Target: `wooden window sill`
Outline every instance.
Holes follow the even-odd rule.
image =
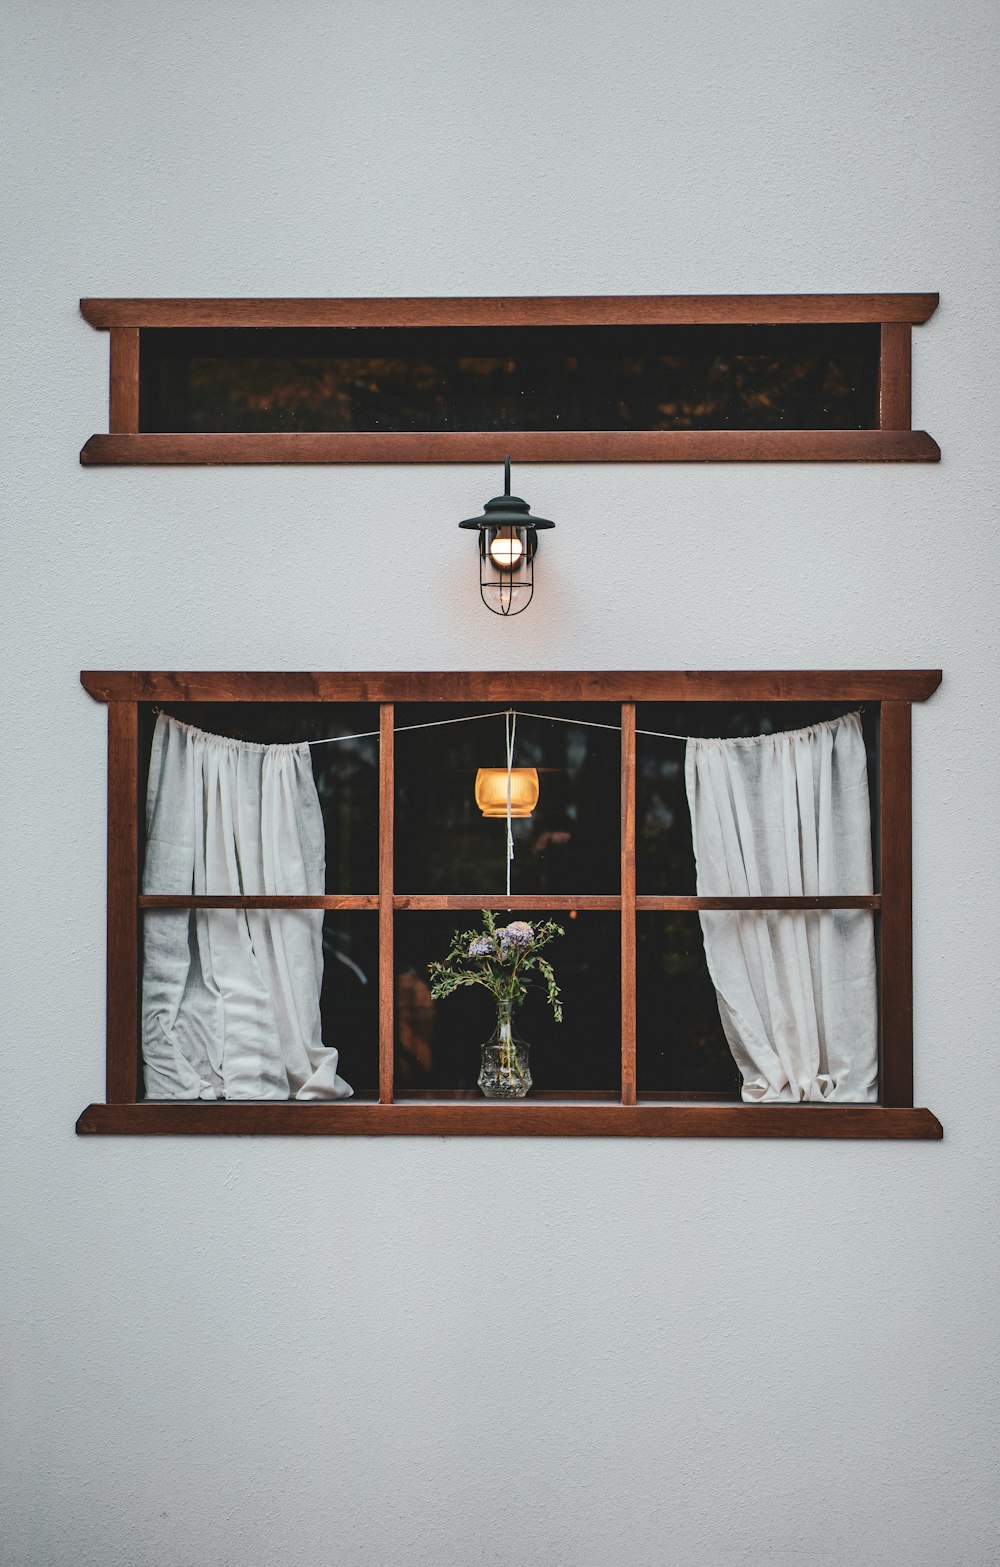
[[[722,1137],[890,1140],[941,1140],[942,1125],[928,1109],[854,1105],[828,1106],[640,1103],[635,1105],[553,1100],[506,1103],[423,1099],[391,1104],[359,1100],[324,1104],[147,1102],[131,1104],[90,1104],[76,1123],[77,1135],[332,1135]]]
[[[833,430],[787,430],[627,431],[541,431],[392,433],[288,432],[230,433],[117,433],[93,435],[79,453],[84,466],[172,465],[377,464],[501,463],[506,453],[518,462],[939,462],[941,448],[927,432],[902,429]]]

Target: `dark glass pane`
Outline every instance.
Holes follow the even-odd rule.
[[[791,730],[826,721],[857,709],[857,703],[691,703],[641,704],[637,707],[637,729],[657,732],[637,735],[637,889],[638,893],[687,895],[696,893],[696,873],[685,781],[685,741],[658,737],[663,734],[687,736],[733,738]],[[866,744],[873,830],[873,851],[877,851],[878,792],[877,787],[878,704],[869,704],[862,713],[862,727]],[[877,888],[878,852],[873,852]]]
[[[323,933],[324,974],[321,998],[322,1035],[324,1044],[339,1050],[339,1072],[354,1089],[356,1097],[378,1098],[378,921],[375,912],[328,912],[324,916]]]
[[[715,989],[709,976],[698,913],[640,913],[637,918],[637,1086],[639,1093],[701,1092],[732,1099],[740,1097],[740,1077],[721,1027]]]
[[[775,996],[781,998],[782,1027],[789,1026],[789,1004],[804,962],[811,967],[818,1015],[850,1017],[850,1046],[858,1053],[875,1046],[878,1001],[871,984],[870,960],[875,917],[864,910],[785,911],[677,913],[643,913],[638,916],[637,971],[637,1079],[640,1092],[709,1092],[740,1097],[740,1076],[727,1044],[704,949],[703,928],[713,943],[714,962],[721,966],[735,1010],[756,1021],[751,1028],[770,1036]],[[749,976],[762,969],[770,974],[771,995]],[[821,952],[829,959],[818,979]],[[829,1070],[821,1049],[820,1072]],[[842,1093],[851,1087],[841,1081]]]
[[[877,426],[878,325],[731,326],[144,329],[141,333],[140,428],[144,431],[205,432],[270,431],[417,431],[792,429],[863,429]]]
[[[339,1049],[338,1071],[360,1098],[378,1098],[378,926],[375,912],[326,912],[323,917],[323,980],[320,1001],[322,1041],[325,1046]],[[143,933],[148,913],[140,921],[139,959],[140,997],[143,966]],[[140,1098],[144,1096],[140,1036],[138,1074]],[[281,911],[270,911],[261,917],[279,921],[290,916]],[[226,911],[228,918],[239,918],[240,911]],[[197,917],[193,912],[186,916],[189,922]],[[170,917],[184,918],[183,910]]]
[[[478,768],[506,768],[503,710],[469,721],[409,730],[405,726],[482,714],[483,708],[450,704],[396,706],[395,887],[402,893],[504,893],[506,882],[506,819],[484,817],[474,800]],[[539,798],[530,817],[512,821],[515,851],[510,886],[515,893],[617,894],[620,886],[620,709],[613,704],[533,705],[532,712],[561,717],[517,717],[513,766],[538,770]],[[613,726],[608,729],[589,728],[574,720],[585,719]]]
[[[529,997],[515,1015],[515,1029],[531,1046],[530,1066],[535,1090],[603,1090],[620,1093],[621,1029],[620,1000],[620,922],[617,914],[582,911],[577,915],[555,915],[566,931],[546,949],[561,990],[564,1013],[563,1023],[555,1023],[539,977],[533,979]],[[395,922],[396,1022],[396,1095],[416,1090],[476,1090],[481,1044],[491,1036],[497,1019],[494,999],[486,989],[471,985],[436,1003],[431,1000],[426,964],[446,955],[453,931],[481,929],[480,918],[475,912],[398,913]],[[503,923],[519,915],[497,915]],[[539,920],[550,917],[540,913],[526,917]]]
[[[375,893],[378,886],[378,706],[343,703],[182,703],[163,706],[165,712],[207,733],[263,744],[285,744],[361,734],[369,737],[311,746],[312,769],[323,814],[326,842],[326,893]],[[144,833],[144,806],[154,719],[152,707],[144,706],[141,711],[140,831]]]

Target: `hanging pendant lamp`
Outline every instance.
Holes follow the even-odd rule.
[[[508,773],[506,768],[480,768],[477,772],[475,786],[476,803],[485,818],[505,818],[507,814],[507,787]],[[510,817],[519,819],[530,817],[538,802],[539,794],[539,780],[536,768],[511,768],[510,773]]]

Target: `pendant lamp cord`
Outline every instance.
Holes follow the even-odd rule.
[[[607,730],[618,733],[622,726],[578,718],[569,718],[554,714],[539,714],[524,710],[507,709],[506,716],[509,724],[519,716],[574,725],[578,727]],[[393,726],[395,734],[466,723],[500,716],[498,710],[494,709],[486,712],[414,724]],[[310,747],[379,737],[381,730],[376,729],[357,733],[333,736],[293,743]],[[696,737],[663,731],[653,731],[637,728],[636,735],[686,741]],[[866,708],[862,705],[840,716],[841,718],[864,713]],[[159,716],[162,710],[157,704],[152,707],[154,715]],[[779,733],[795,733],[799,731],[779,731]],[[840,721],[835,719],[823,721],[831,723]],[[167,714],[174,722],[182,722]]]
[[[512,772],[516,724],[516,712],[509,708],[505,714],[505,731],[507,772],[506,783],[506,829],[507,841],[506,864],[506,894],[510,897],[511,887],[511,863],[514,857],[514,843],[512,829]]]

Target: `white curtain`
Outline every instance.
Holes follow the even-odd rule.
[[[745,1101],[874,1101],[877,1095],[877,1002],[873,915],[868,909],[810,912],[701,912],[704,945],[724,1030],[742,1077]],[[686,781],[697,866],[697,892],[704,896],[764,896],[871,893],[872,885],[870,814],[866,753],[858,714],[796,731],[736,740],[689,740],[686,751]]]
[[[322,1046],[320,1015],[323,910],[281,911],[237,909],[147,911],[144,920],[142,1033],[146,1097],[161,1099],[341,1099],[354,1091],[337,1073],[338,1050]],[[325,887],[325,832],[307,745],[260,745],[209,735],[161,713],[155,725],[147,797],[147,845],[142,889],[147,893],[323,895]]]

